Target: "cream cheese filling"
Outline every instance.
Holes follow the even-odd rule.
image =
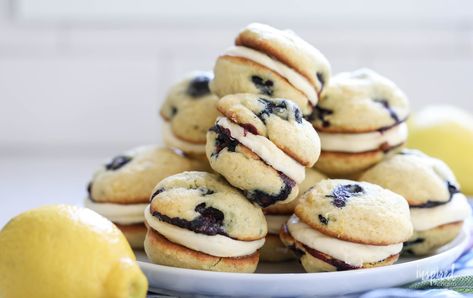
[[[182,150],[183,152],[190,153],[199,153],[197,154],[205,153],[205,144],[196,144],[185,141],[178,138],[174,135],[172,131],[171,126],[168,122],[164,122],[162,127],[162,131],[164,142],[168,147],[175,148]]]
[[[232,122],[226,118],[222,117],[218,119],[216,124],[221,126],[229,130],[231,134],[231,136],[247,147],[273,168],[283,173],[293,180],[297,183],[302,183],[305,177],[305,167],[289,156],[268,139],[264,136],[256,135],[246,131],[240,126]]]
[[[471,214],[471,208],[465,196],[459,192],[453,195],[451,202],[430,208],[410,208],[411,220],[416,231],[424,231],[446,224],[466,220]]]
[[[278,235],[282,226],[287,222],[290,217],[290,215],[269,214],[265,215],[265,216],[267,223],[268,229],[268,233],[270,234],[274,234]]]
[[[380,246],[361,244],[342,240],[328,236],[316,230],[299,220],[298,216],[294,215],[288,221],[287,226],[290,233],[293,238],[311,248],[331,256],[352,266],[360,267],[365,263],[371,263],[381,261],[393,255],[399,254],[403,246],[402,243],[384,246]]]
[[[169,224],[161,221],[155,217],[150,212],[150,208],[148,205],[144,212],[145,219],[149,226],[161,234],[170,241],[179,244],[188,248],[194,250],[218,257],[239,257],[251,255],[264,245],[265,238],[252,241],[243,241],[237,240],[221,235],[211,235],[213,236],[198,233]]]
[[[84,201],[84,207],[88,208],[92,210],[105,217],[111,221],[118,224],[127,225],[140,223],[144,223],[144,216],[143,212],[148,204],[125,204],[103,203],[94,202],[87,197]]]
[[[320,138],[322,151],[328,151],[343,152],[356,153],[369,151],[378,149],[384,143],[388,144],[390,147],[400,145],[406,141],[408,133],[407,125],[404,122],[400,124],[381,132],[377,131],[365,133],[337,133],[317,132]]]
[[[291,68],[284,64],[274,59],[267,55],[253,49],[241,46],[235,46],[225,50],[227,51],[223,54],[227,56],[241,57],[255,62],[277,73],[288,80],[290,84],[300,91],[306,95],[312,105],[315,106],[318,101],[318,96],[315,87],[311,85],[309,81],[303,76]]]

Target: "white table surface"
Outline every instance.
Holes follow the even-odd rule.
[[[83,200],[86,195],[86,188],[87,184],[91,178],[93,172],[105,159],[97,157],[60,157],[56,158],[20,156],[13,157],[0,157],[0,227],[7,223],[10,218],[24,211],[47,204],[54,204],[61,203],[81,205]]]

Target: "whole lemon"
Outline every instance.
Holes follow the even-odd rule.
[[[99,297],[136,298],[146,297],[147,285],[147,280],[137,265],[134,254],[121,232],[108,220],[91,210],[75,206],[61,205],[54,205],[31,210],[17,216],[8,222],[0,232],[0,298],[19,298],[34,297],[38,298]]]
[[[461,186],[462,191],[467,194],[473,195],[473,116],[464,110],[452,106],[444,105],[433,105],[425,108],[414,114],[408,122],[409,128],[409,136],[407,146],[411,148],[416,148],[432,156],[443,160],[451,167],[457,178]]]

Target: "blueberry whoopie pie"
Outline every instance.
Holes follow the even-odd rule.
[[[145,211],[145,216],[148,229],[145,241],[145,250],[148,257],[153,263],[169,266],[214,271],[237,272],[255,272],[259,258],[258,249],[264,244],[267,227],[262,210],[252,204],[237,190],[232,187],[220,176],[203,172],[184,172],[162,180],[155,188],[151,197],[150,204]]]
[[[210,85],[211,90],[220,97],[231,94],[240,93],[251,93],[290,99],[298,105],[304,115],[310,114],[316,105],[322,91],[330,78],[330,66],[327,60],[318,50],[291,31],[287,30],[279,30],[263,24],[253,23],[243,29],[238,35],[235,41],[235,46],[228,49],[217,59],[214,69],[215,76]]]
[[[166,145],[172,148],[177,148],[190,155],[205,158],[205,153],[206,131],[213,125],[218,114],[216,109],[216,105],[218,98],[210,92],[209,83],[213,76],[211,72],[194,71],[185,76],[185,78],[177,83],[170,89],[166,98],[160,110],[160,114],[165,121],[163,128],[163,136]]]
[[[368,69],[361,69],[351,72],[341,73],[333,77],[323,94],[317,106],[309,118],[318,132],[321,140],[322,152],[316,168],[332,177],[352,177],[372,166],[389,154],[400,150],[407,138],[407,126],[405,122],[408,116],[409,110],[408,100],[402,91],[391,81]]]
[[[279,262],[295,259],[294,253],[282,243],[279,237],[279,233],[282,226],[286,223],[293,213],[296,205],[304,193],[313,186],[320,181],[327,178],[327,177],[312,168],[306,168],[305,178],[299,187],[299,196],[294,200],[286,204],[277,204],[263,209],[268,226],[268,232],[264,246],[260,250],[260,261]]]
[[[173,150],[151,146],[142,146],[134,149],[112,158],[96,171],[87,188],[88,196],[84,201],[85,207],[89,208],[104,216],[116,224],[123,232],[132,247],[137,248],[142,248],[146,231],[143,212],[147,205],[153,189],[157,182],[168,176],[184,171],[196,169],[196,164],[192,161]]]
[[[398,258],[403,246],[403,242],[410,238],[412,234],[412,227],[409,214],[409,207],[404,198],[397,194],[373,184],[348,180],[332,180],[328,179],[318,183],[304,194],[295,209],[295,213],[281,229],[280,234],[282,242],[290,248],[299,256],[301,263],[307,272],[351,270],[389,265],[395,262]]]
[[[293,102],[283,99],[278,99],[252,94],[235,94],[226,96],[218,101],[217,108],[224,116],[217,119],[214,126],[210,128],[207,137],[206,153],[213,170],[224,176],[230,184],[242,190],[247,198],[254,203],[262,207],[267,207],[275,204],[287,203],[296,198],[298,191],[298,186],[305,179],[305,167],[311,167],[317,161],[320,151],[319,138],[310,123],[303,119],[299,109]]]
[[[425,255],[450,242],[457,236],[461,229],[465,220],[471,215],[471,209],[466,198],[460,191],[459,185],[453,173],[444,162],[426,155],[419,151],[405,149],[368,170],[360,176],[360,180],[366,181],[377,184],[401,195],[406,199],[410,206],[411,219],[414,227],[414,235],[404,245],[404,252],[420,255]]]

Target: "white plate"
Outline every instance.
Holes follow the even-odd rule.
[[[304,273],[298,262],[280,263],[260,263],[256,274],[240,273],[224,273],[175,268],[153,264],[148,262],[143,252],[137,254],[139,264],[149,281],[151,290],[156,289],[161,292],[183,296],[213,296],[280,297],[296,296],[300,297],[320,295],[339,295],[366,291],[371,289],[398,286],[415,281],[448,268],[464,252],[469,240],[469,232],[466,226],[454,241],[440,249],[434,255],[422,258],[402,258],[394,265],[369,269],[336,272],[318,273]]]

